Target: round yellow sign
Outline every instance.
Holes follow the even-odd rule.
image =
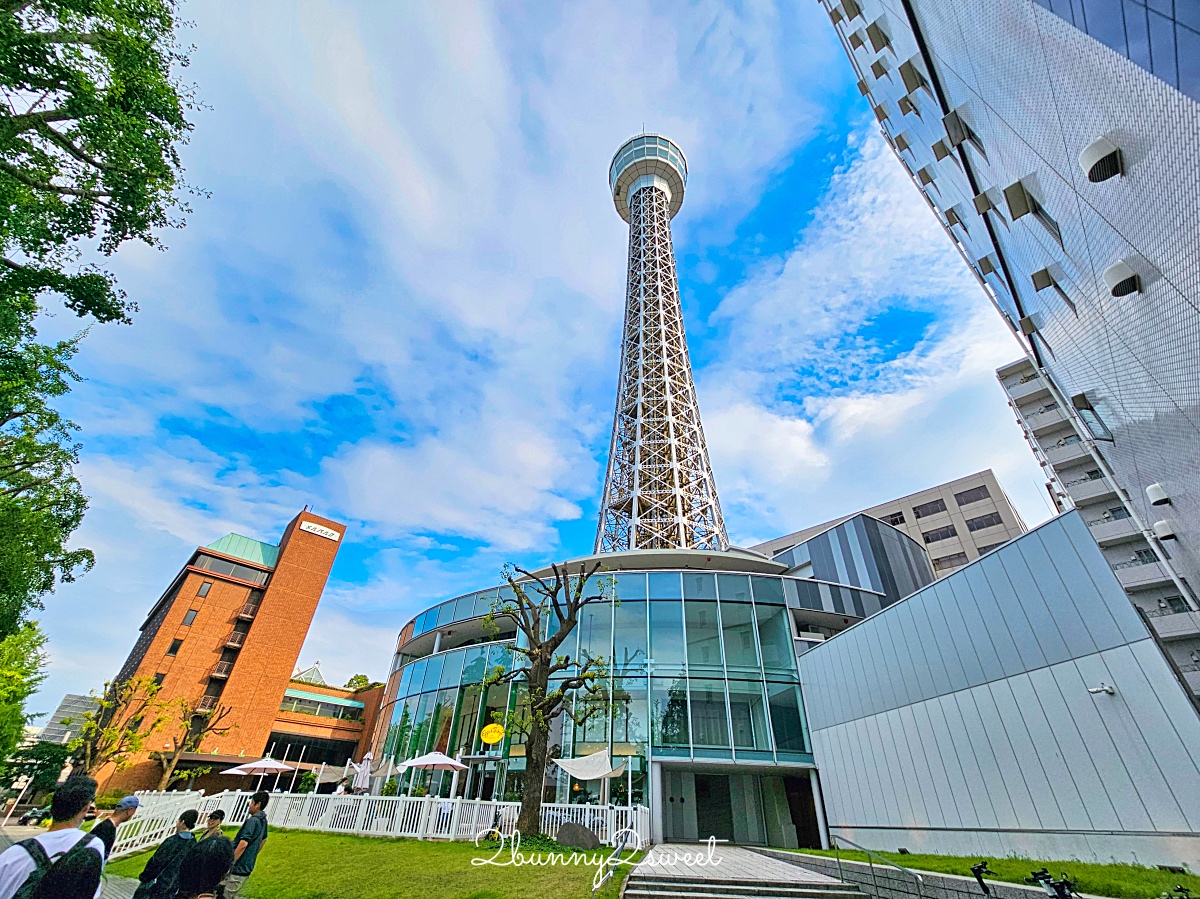
[[[483,742],[489,744],[494,744],[499,742],[503,739],[505,732],[504,727],[496,722],[485,726],[480,733],[480,737]]]

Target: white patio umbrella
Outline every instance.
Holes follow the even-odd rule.
[[[268,774],[274,774],[294,770],[294,768],[269,758],[265,758],[257,761],[248,762],[223,772],[228,775],[259,775],[259,786],[261,786],[262,777]]]
[[[352,785],[353,790],[368,790],[370,787],[372,752],[367,752],[360,763],[354,766],[356,773]]]
[[[412,768],[427,770],[456,771],[468,770],[468,766],[440,752],[436,751],[407,761],[400,766],[401,769]],[[410,796],[414,782],[410,780]]]

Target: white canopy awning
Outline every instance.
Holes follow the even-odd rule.
[[[586,756],[570,759],[553,759],[554,763],[579,781],[586,781],[618,777],[624,774],[625,766],[624,761],[618,768],[613,768],[608,750],[604,749]]]

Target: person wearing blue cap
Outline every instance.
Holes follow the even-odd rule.
[[[110,856],[116,838],[117,826],[131,819],[140,805],[140,802],[136,796],[130,795],[121,799],[110,816],[97,824],[91,831],[92,835],[99,838],[105,844],[105,858]]]

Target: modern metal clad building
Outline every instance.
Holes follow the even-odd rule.
[[[1200,722],[1187,693],[1129,601],[1078,513],[1070,511],[827,641],[799,658],[815,758],[820,767],[830,831],[872,848],[986,857],[1010,856],[1197,866],[1200,862]]]
[[[1200,14],[1195,3],[1075,2],[1060,0],[823,0],[884,135],[1039,371],[1066,400],[1062,409],[1110,468],[1138,516],[1147,523],[1164,521],[1176,536],[1168,552],[1190,593],[1200,581],[1200,380],[1196,378],[1200,325],[1200,55]]]

